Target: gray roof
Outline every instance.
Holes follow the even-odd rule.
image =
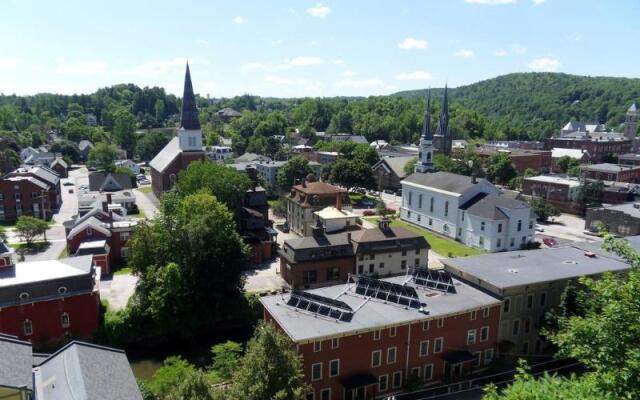
[[[426,304],[427,314],[415,309],[384,302],[376,299],[366,299],[353,291],[353,284],[344,284],[311,290],[307,292],[344,302],[355,311],[351,322],[346,322],[327,319],[295,309],[286,305],[290,294],[281,294],[262,297],[260,301],[268,312],[294,342],[305,342],[320,339],[364,332],[404,324],[430,320],[499,304],[499,300],[454,278],[456,294],[448,294],[420,287],[416,288],[420,301]],[[401,284],[408,280],[405,275],[381,280]],[[406,286],[413,286],[413,282],[407,282]]]
[[[627,153],[618,156],[618,160],[640,160],[640,154],[634,153]]]
[[[353,248],[346,232],[334,234],[326,234],[307,236],[302,238],[287,240],[278,254],[292,263],[323,259],[328,259],[336,257],[353,257]]]
[[[615,173],[632,169],[640,168],[640,167],[636,166],[628,166],[609,163],[603,163],[597,164],[588,165],[581,167],[585,170],[589,171],[606,172]]]
[[[19,340],[15,337],[7,335],[0,334],[0,387],[20,388],[23,387],[32,388],[32,380],[31,376],[32,362],[32,350],[31,343]]]
[[[564,247],[505,252],[460,258],[442,259],[446,269],[466,280],[472,281],[481,280],[501,290],[508,288],[547,282],[557,281],[598,274],[608,271],[620,271],[630,269],[629,265],[611,258],[598,256],[592,257],[585,255],[585,251],[575,247],[568,246]]]
[[[402,156],[400,157],[385,157],[376,164],[373,168],[376,169],[380,165],[386,165],[394,174],[400,178],[405,178],[407,174],[404,171],[405,164],[417,158],[414,156]]]
[[[381,229],[378,227],[369,229],[362,229],[352,232],[351,235],[355,253],[382,252],[398,252],[404,250],[429,249],[430,246],[424,237],[421,235],[400,227],[390,227],[387,229]]]
[[[127,174],[117,173],[95,172],[89,173],[89,191],[106,191],[110,192],[123,190],[132,189],[133,185],[131,176]]]
[[[271,158],[270,158],[266,156],[254,153],[245,153],[240,156],[234,159],[235,163],[249,163],[259,161],[261,160],[266,161],[271,161]]]
[[[82,140],[78,143],[78,147],[80,151],[85,151],[85,149],[90,148],[90,149],[94,148],[94,147],[93,143],[87,140]]]
[[[47,167],[39,166],[34,167],[19,168],[8,174],[8,176],[32,176],[49,185],[56,186],[59,182],[60,178],[58,174],[53,170]]]
[[[414,173],[406,178],[402,181],[418,185],[441,190],[453,193],[462,194],[475,185],[473,182],[471,177],[447,172],[437,172],[433,173]],[[483,179],[478,179],[477,182],[487,182]]]
[[[175,137],[170,140],[160,152],[149,162],[150,167],[158,171],[159,172],[163,172],[180,153],[181,151],[178,137]]]
[[[72,342],[54,354],[34,369],[35,394],[37,399],[58,400],[87,400],[91,399],[118,400],[133,400],[142,399],[137,383],[130,366],[126,355],[123,351],[81,342]]]
[[[459,208],[466,210],[468,214],[487,219],[496,220],[508,220],[507,216],[501,209],[528,209],[531,207],[526,203],[508,196],[491,194],[493,195],[488,195],[484,193],[480,193]]]
[[[608,211],[616,211],[621,212],[635,218],[640,218],[640,209],[635,207],[636,203],[624,203],[622,204],[606,206],[599,209],[604,209]]]

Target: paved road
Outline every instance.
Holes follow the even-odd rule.
[[[557,238],[559,242],[565,242],[569,241],[573,242],[578,241],[593,240],[594,236],[586,235],[584,233],[585,219],[575,215],[567,214],[562,214],[558,217],[555,217],[552,223],[537,223],[545,231],[536,233],[538,238],[547,237],[552,237]]]
[[[138,190],[139,189],[134,189],[133,192],[136,198],[136,203],[138,207],[144,214],[146,218],[153,218],[158,211],[159,202],[154,193],[144,193]]]

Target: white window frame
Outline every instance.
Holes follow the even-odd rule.
[[[31,336],[33,333],[33,325],[31,320],[27,319],[26,318],[23,322],[23,331],[25,336]]]
[[[511,299],[510,297],[506,297],[503,301],[503,312],[504,314],[508,314],[511,310]]]
[[[418,354],[419,352],[419,357],[427,357],[429,354],[429,340],[424,340],[419,342],[419,349]],[[425,349],[425,351],[422,350]]]
[[[389,330],[389,337],[395,337],[397,335],[397,331],[396,327],[390,327]]]
[[[322,362],[318,362],[320,363],[313,363],[311,366],[311,381],[313,382],[317,381],[322,380],[322,368],[323,370]],[[316,378],[314,375],[314,368],[315,366],[319,366],[319,377]]]
[[[494,348],[484,349],[484,361],[483,359],[484,365],[488,365],[489,364],[493,361],[494,355]]]
[[[412,369],[411,367],[410,375],[413,376],[418,377],[416,378],[421,378],[422,370],[421,372],[421,367],[413,367]]]
[[[323,398],[323,393],[329,392],[327,393],[329,394],[328,399],[332,400],[331,393],[331,388],[324,388],[320,390],[320,400],[324,399]]]
[[[428,331],[430,328],[430,320],[425,320],[427,321],[423,321],[422,326],[422,330],[424,331]]]
[[[68,313],[64,312],[63,312],[60,317],[61,324],[62,328],[66,328],[65,329],[70,327],[70,318]]]
[[[425,364],[424,367],[423,380],[425,381],[432,380],[433,378],[433,364],[431,363],[427,364]],[[429,373],[427,376],[427,371],[429,371]]]
[[[332,338],[331,341],[331,348],[334,349],[338,349],[340,344],[339,345],[340,339],[341,338]]]
[[[376,368],[381,366],[382,364],[382,351],[380,350],[373,350],[371,354],[371,368]],[[374,365],[374,354],[378,353],[378,361],[377,365]]]
[[[472,321],[476,320],[477,316],[477,312],[476,310],[472,310],[470,313],[470,320]]]
[[[373,331],[373,340],[380,340],[381,338],[381,330],[379,329]]]
[[[313,351],[314,353],[321,352],[322,348],[322,341],[314,341],[313,344]]]
[[[334,359],[329,361],[329,377],[333,377],[341,375],[340,374],[340,359]],[[332,363],[335,363],[333,362],[337,362],[337,373],[335,374],[332,373]]]
[[[469,329],[467,333],[467,345],[471,345],[476,343],[477,337],[477,330],[475,329]]]
[[[389,377],[388,374],[383,374],[385,375],[380,375],[378,378],[378,391],[381,392],[387,391],[389,388],[389,380],[388,382]],[[382,383],[384,377],[384,381],[385,385],[383,389],[382,384]]]
[[[482,365],[482,351],[475,351],[477,352],[473,352],[472,354],[475,358],[473,362],[473,367],[478,367]]]
[[[392,388],[395,389],[400,388],[402,385],[403,379],[402,374],[403,370],[399,370],[392,373]],[[395,384],[395,376],[396,376],[398,375],[400,376],[398,385]]]
[[[393,346],[387,349],[387,364],[393,364],[397,362],[397,347]],[[393,351],[393,358],[392,361],[390,356]]]
[[[438,337],[434,339],[434,345],[433,354],[438,354],[443,352],[444,344],[444,337]],[[438,342],[440,347],[438,350]]]
[[[490,314],[490,309],[491,308],[487,307],[483,309],[483,317],[485,318],[489,316]]]
[[[437,328],[443,328],[444,326],[444,318],[439,318],[437,321]]]
[[[490,328],[489,326],[482,326],[480,330],[480,342],[483,342],[489,340]],[[486,332],[486,337],[484,340],[483,337],[483,332]]]

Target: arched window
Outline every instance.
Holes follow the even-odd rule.
[[[29,293],[25,292],[21,292],[19,296],[20,300],[28,300],[30,297]]]
[[[58,293],[62,295],[63,293],[64,295],[67,291],[67,288],[64,286],[62,286],[58,288]]]
[[[64,311],[61,315],[61,324],[63,328],[69,328],[70,324],[70,320],[69,315],[65,312]]]
[[[32,322],[28,319],[23,322],[23,330],[25,335],[28,336],[32,335],[33,331],[32,326]]]

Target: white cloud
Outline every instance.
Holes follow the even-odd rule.
[[[279,86],[294,86],[299,87],[307,91],[316,92],[320,91],[322,88],[322,83],[318,81],[313,81],[306,79],[298,79],[284,78],[280,76],[274,75],[269,75],[264,78],[264,82],[268,87]]]
[[[63,59],[59,59],[56,69],[56,73],[66,75],[94,75],[104,73],[109,69],[109,65],[106,61],[100,60],[85,60],[72,63],[68,63]]]
[[[465,58],[471,58],[474,56],[474,52],[472,50],[468,49],[462,49],[453,54],[456,55],[454,56]]]
[[[398,43],[398,47],[405,50],[412,49],[426,49],[429,43],[425,40],[412,38],[407,38],[402,41],[403,42]]]
[[[306,12],[312,16],[315,17],[324,19],[331,11],[331,10],[328,6],[324,5],[321,3],[317,3],[315,6],[307,9]]]
[[[15,69],[18,63],[16,59],[11,57],[6,57],[8,58],[0,58],[0,69]]]
[[[471,4],[492,5],[512,4],[516,3],[516,0],[465,0],[465,2]]]
[[[503,57],[508,55],[508,51],[502,49],[495,52],[494,55],[499,57]]]
[[[331,62],[335,65],[343,66],[345,65],[345,61],[342,59],[335,59]]]
[[[357,75],[357,73],[349,69],[347,69],[343,71],[342,75],[346,77],[352,77],[356,75]]]
[[[403,73],[396,75],[395,79],[403,81],[424,81],[432,79],[432,75],[429,71],[418,70],[408,73]]]
[[[385,83],[378,79],[362,79],[358,80],[350,79],[344,79],[335,83],[334,86],[341,88],[353,88],[357,89],[370,88],[382,88],[386,87]]]
[[[547,0],[533,0],[534,7],[535,6],[537,6],[542,4]]]
[[[133,73],[144,77],[155,76],[170,74],[183,74],[187,60],[186,58],[175,58],[173,59],[152,61],[133,67],[132,71]],[[188,59],[190,66],[197,65],[208,65],[209,61],[202,59]]]
[[[534,71],[547,72],[554,72],[558,70],[560,63],[558,59],[543,57],[544,58],[539,58],[531,60],[528,65],[529,68]]]
[[[234,23],[239,24],[243,24],[249,21],[245,18],[241,16],[235,16],[232,20]]]
[[[514,53],[519,54],[525,54],[527,51],[527,49],[521,45],[519,44],[513,44],[511,48]]]

